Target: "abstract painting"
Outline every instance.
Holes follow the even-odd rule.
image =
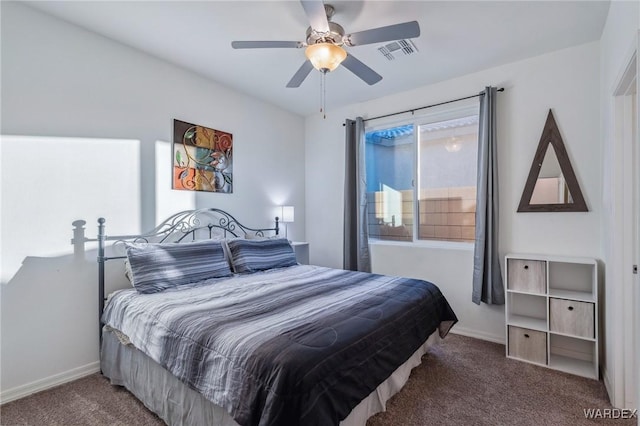
[[[232,166],[233,152],[233,135],[229,133],[174,119],[173,166],[172,189],[227,193],[233,193],[233,170]]]

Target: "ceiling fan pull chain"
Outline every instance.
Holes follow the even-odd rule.
[[[320,86],[320,92],[321,96],[320,103],[321,103],[320,108],[320,112],[323,113],[324,106],[322,97],[324,82],[324,75],[325,74],[321,73]]]
[[[323,119],[326,119],[326,74],[328,73],[324,72],[322,78],[323,82],[323,86],[322,90],[323,90],[322,96],[323,108]]]
[[[326,71],[322,72],[321,73],[321,107],[320,112],[324,113],[323,114],[323,119],[326,119]]]

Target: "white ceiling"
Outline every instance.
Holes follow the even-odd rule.
[[[342,25],[347,33],[414,20],[420,22],[421,36],[413,40],[419,50],[417,54],[389,62],[376,49],[381,45],[370,45],[348,48],[349,52],[383,76],[383,81],[370,87],[343,67],[327,74],[327,109],[351,103],[364,101],[444,80],[559,49],[600,39],[609,6],[609,1],[325,1],[335,6],[334,21]],[[308,22],[299,1],[237,1],[117,1],[57,1],[29,2],[33,7],[193,71],[225,85],[282,107],[297,114],[308,115],[318,111],[320,104],[320,73],[314,70],[299,88],[287,89],[286,84],[305,59],[303,49],[269,49],[233,50],[229,44],[234,40],[287,40],[304,41]]]

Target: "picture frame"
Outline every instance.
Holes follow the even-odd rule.
[[[179,190],[198,191],[224,193],[233,193],[233,137],[231,133],[175,119],[173,123],[172,176],[172,189]]]

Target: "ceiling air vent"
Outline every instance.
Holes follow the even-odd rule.
[[[390,61],[403,56],[407,56],[419,52],[415,45],[411,40],[403,39],[401,40],[395,41],[378,48],[378,51]]]

